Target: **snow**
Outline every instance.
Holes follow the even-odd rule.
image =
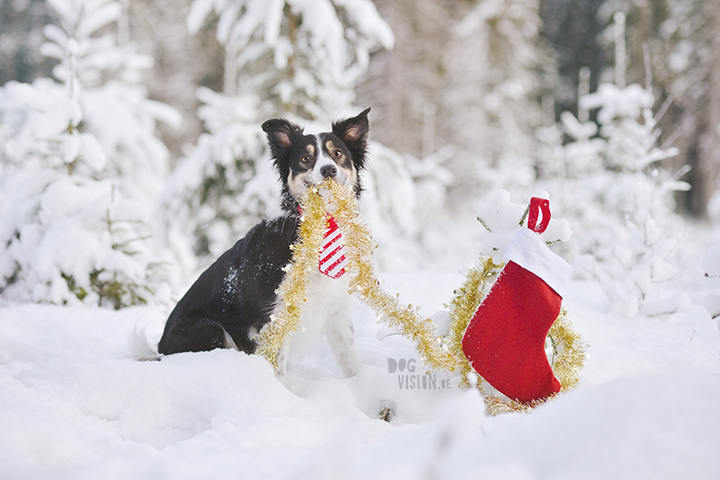
[[[477,212],[477,218],[485,229],[479,247],[479,254],[493,257],[493,261],[498,265],[502,263],[506,248],[510,243],[517,233],[520,225],[527,225],[528,204],[512,203],[510,193],[502,189],[497,191],[492,202],[482,205]],[[572,231],[568,222],[551,215],[547,228],[539,237],[548,245],[559,241],[566,242],[571,238]],[[548,198],[548,193],[539,194],[539,198]]]
[[[720,243],[719,243],[712,246],[706,253],[703,258],[701,265],[707,275],[714,277],[720,277]]]
[[[0,478],[88,479],[163,478],[183,479],[262,478],[364,478],[673,479],[677,478],[716,479],[720,474],[720,340],[717,322],[698,304],[675,316],[626,318],[610,313],[610,302],[596,282],[573,281],[564,302],[577,329],[589,345],[589,358],[578,387],[528,414],[485,415],[483,400],[473,391],[458,390],[455,379],[437,372],[438,381],[452,379],[450,388],[406,389],[408,370],[390,372],[390,363],[407,366],[416,358],[414,375],[424,376],[411,344],[399,335],[383,336],[383,329],[365,306],[357,302],[354,311],[357,341],[364,366],[356,377],[344,378],[326,346],[321,344],[305,358],[291,359],[285,385],[277,380],[264,358],[227,350],[172,355],[154,363],[131,360],[130,338],[139,326],[153,343],[160,338],[168,308],[147,305],[115,311],[105,309],[6,304],[0,308]],[[434,317],[464,278],[459,272],[423,272],[383,274],[384,287]],[[376,417],[385,406],[392,410],[389,423]]]
[[[713,278],[716,286],[720,286],[717,279],[720,279],[720,242],[710,247],[701,260],[701,267],[707,276]],[[714,293],[707,293],[704,299],[703,305],[714,318],[720,315],[720,289],[716,289]]]

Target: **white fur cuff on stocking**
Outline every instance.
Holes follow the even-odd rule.
[[[560,296],[564,298],[564,292],[573,268],[563,259],[551,251],[538,234],[528,228],[521,227],[509,245],[504,256],[505,261],[512,261],[540,278]]]

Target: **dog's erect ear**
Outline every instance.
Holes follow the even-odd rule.
[[[369,129],[369,122],[367,116],[371,108],[368,108],[355,117],[339,121],[332,125],[332,130],[334,134],[341,138],[351,151],[358,170],[364,166],[367,146],[367,140]]]
[[[266,132],[272,156],[276,160],[283,156],[286,151],[297,139],[303,135],[303,130],[298,126],[284,119],[272,119],[262,123],[262,129]]]

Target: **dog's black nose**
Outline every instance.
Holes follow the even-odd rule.
[[[327,179],[335,177],[337,173],[337,169],[335,165],[325,165],[320,168],[320,172],[323,178]]]

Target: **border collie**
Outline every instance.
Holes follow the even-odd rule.
[[[282,183],[282,216],[260,222],[205,271],[190,288],[171,313],[158,346],[159,353],[164,355],[192,351],[206,351],[218,348],[234,348],[252,355],[255,351],[258,332],[270,321],[271,314],[279,312],[282,306],[278,300],[276,291],[284,277],[283,267],[291,261],[291,245],[297,240],[299,221],[299,199],[307,188],[327,179],[352,187],[358,197],[361,191],[360,173],[365,165],[369,126],[367,109],[355,117],[333,123],[332,131],[307,136],[300,127],[284,119],[270,119],[261,126],[267,136],[273,162]],[[322,274],[319,270],[312,275],[298,330],[293,337],[292,348],[306,340],[313,341],[323,333],[344,374],[348,376],[356,375],[362,365],[355,347],[347,275],[336,279]],[[278,377],[284,378],[288,352],[287,346],[278,355]]]

